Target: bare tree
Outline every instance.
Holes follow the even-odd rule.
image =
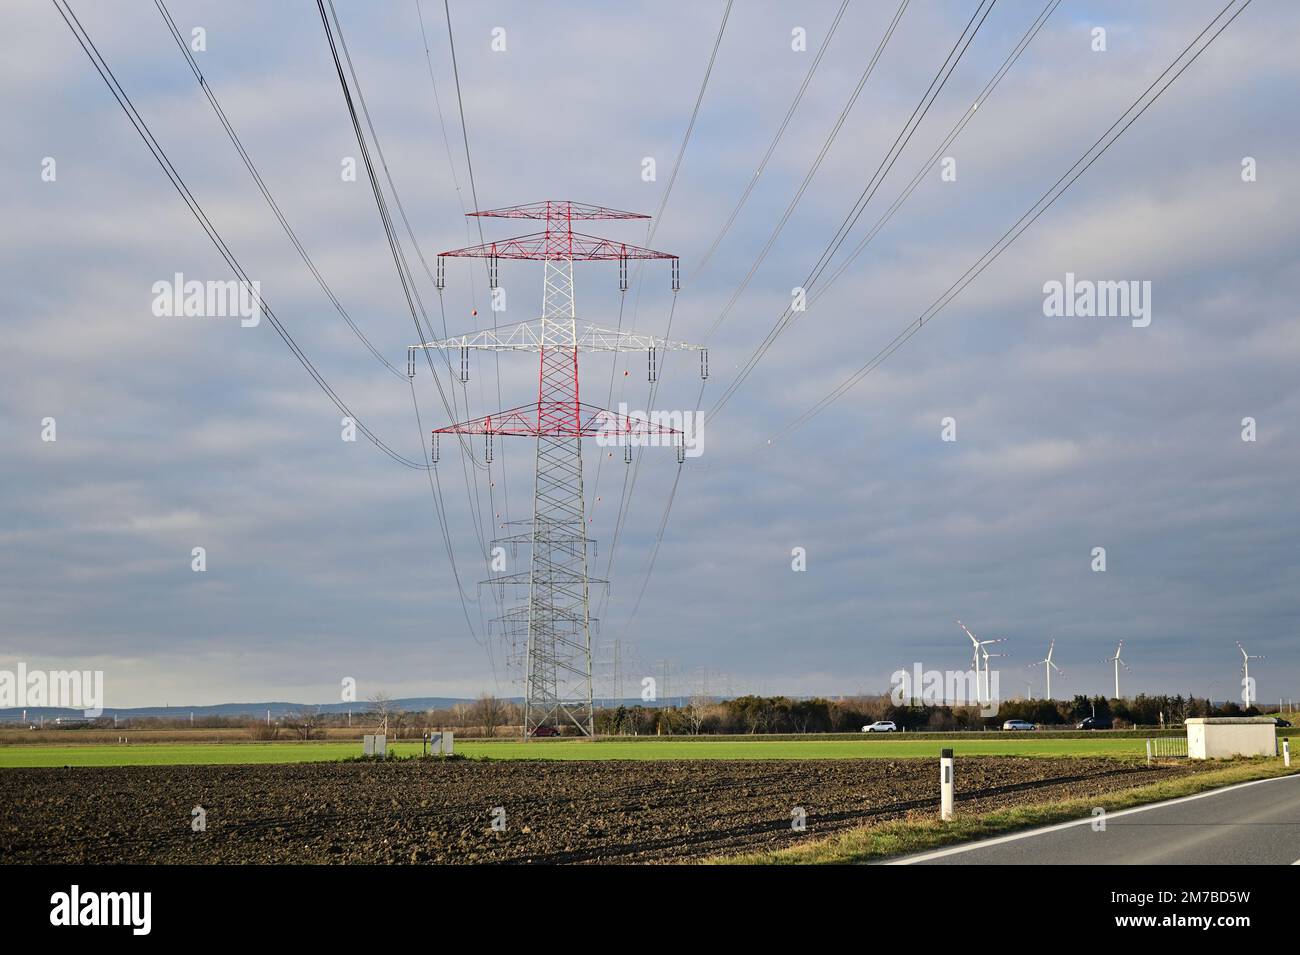
[[[319,730],[323,724],[323,719],[318,711],[310,711],[305,709],[300,712],[288,715],[285,721],[288,727],[302,740],[309,740],[320,736]]]
[[[467,729],[471,724],[471,705],[459,702],[454,704],[451,711],[452,717],[452,726],[458,729]]]
[[[701,695],[691,696],[685,711],[691,735],[699,735],[703,723],[712,702],[710,698]]]
[[[379,726],[387,736],[389,717],[394,710],[393,699],[389,694],[383,691],[378,691],[368,699],[372,711],[377,715]]]
[[[278,738],[279,728],[278,724],[269,724],[258,719],[247,724],[247,732],[254,740],[263,741],[272,741]]]
[[[484,693],[478,699],[472,708],[469,715],[470,721],[473,725],[482,726],[484,737],[491,738],[495,737],[497,728],[506,724],[509,713],[509,707],[507,703],[490,694]]]

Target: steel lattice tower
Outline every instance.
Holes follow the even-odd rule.
[[[679,265],[674,255],[572,231],[574,220],[645,219],[649,216],[567,201],[549,201],[469,213],[473,216],[545,220],[545,231],[442,253],[438,258],[437,285],[444,287],[445,257],[487,258],[490,287],[497,289],[499,259],[541,260],[544,264],[541,319],[412,346],[408,351],[408,374],[414,375],[416,349],[461,350],[461,381],[467,380],[470,350],[538,352],[539,376],[536,402],[433,430],[435,462],[439,434],[484,434],[488,462],[494,436],[530,436],[536,439],[534,505],[530,531],[493,541],[530,546],[530,571],[499,576],[487,582],[493,585],[526,588],[526,603],[502,617],[507,626],[527,625],[524,736],[533,737],[541,727],[575,726],[586,735],[594,734],[593,718],[590,591],[593,581],[589,576],[587,524],[583,483],[582,438],[616,434],[630,463],[632,445],[656,439],[677,445],[679,462],[684,457],[684,432],[641,417],[624,415],[580,401],[579,352],[645,351],[653,381],[658,351],[695,350],[701,353],[701,374],[707,378],[707,354],[702,347],[578,322],[574,287],[574,261],[618,261],[621,291],[627,289],[627,262],[632,259],[670,259],[674,295],[679,287]]]

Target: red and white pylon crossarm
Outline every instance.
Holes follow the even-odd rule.
[[[652,379],[659,351],[700,351],[702,375],[707,376],[707,354],[702,346],[577,322],[572,265],[576,261],[619,261],[621,288],[626,289],[628,260],[663,259],[671,261],[673,292],[679,289],[678,259],[671,254],[573,231],[574,221],[646,219],[645,215],[568,201],[548,201],[468,213],[480,217],[545,220],[545,231],[441,253],[437,272],[439,289],[443,283],[445,257],[468,257],[489,259],[490,286],[498,288],[497,261],[504,259],[543,261],[543,299],[541,319],[409,346],[408,373],[413,375],[417,349],[461,350],[463,378],[470,350],[535,352],[540,356],[537,401],[433,430],[435,444],[442,433],[535,437],[536,469],[533,518],[527,540],[531,550],[530,572],[497,576],[488,584],[527,586],[527,603],[504,616],[510,627],[527,628],[524,735],[527,740],[544,727],[574,726],[585,735],[594,735],[589,590],[594,582],[588,575],[586,524],[582,469],[582,439],[603,434],[646,445],[652,437],[668,438],[684,456],[685,434],[645,418],[622,414],[580,401],[579,352],[646,352]],[[518,545],[525,534],[505,539]]]

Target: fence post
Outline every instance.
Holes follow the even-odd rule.
[[[1149,737],[1146,741],[1146,764],[1151,766],[1152,758],[1152,741]]]
[[[941,820],[950,820],[953,813],[953,792],[954,788],[953,773],[954,762],[952,749],[946,748],[941,750]]]

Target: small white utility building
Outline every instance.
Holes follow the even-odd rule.
[[[1188,741],[1188,756],[1193,759],[1209,759],[1230,758],[1236,756],[1276,756],[1276,727],[1274,721],[1268,718],[1217,718],[1190,718],[1185,721]]]

